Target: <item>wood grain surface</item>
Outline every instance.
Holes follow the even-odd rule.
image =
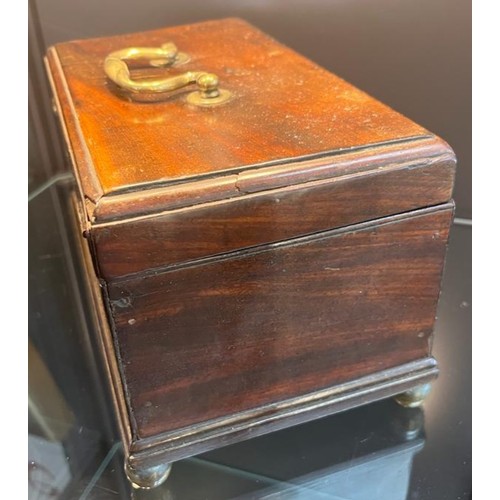
[[[104,193],[135,190],[201,175],[207,176],[270,162],[278,162],[409,138],[430,135],[426,130],[239,19],[226,19],[142,33],[58,44],[48,52],[48,65],[64,122],[84,195],[96,203]],[[183,92],[158,103],[135,103],[118,96],[104,75],[103,60],[112,51],[131,46],[158,46],[170,40],[192,58],[187,64],[169,70],[168,75],[190,70],[209,71],[219,75],[221,86],[233,92],[235,98],[226,105],[209,109],[188,106]]]
[[[154,275],[111,284],[108,290],[120,360],[130,406],[133,434],[141,438],[207,421],[340,383],[428,356],[430,352],[429,340],[433,327],[452,209],[449,204],[439,207],[316,235],[276,246],[270,245],[254,251],[236,252],[229,257]]]
[[[449,154],[430,156],[425,160],[411,157],[411,151],[400,146],[399,155],[394,153],[391,162],[375,156],[371,162],[374,171],[361,175],[347,175],[288,187],[243,195],[218,202],[207,203],[165,212],[153,217],[146,217],[109,224],[94,225],[90,236],[96,252],[100,276],[108,281],[134,273],[155,272],[165,267],[232,251],[336,228],[446,202],[450,199],[455,169],[454,157]],[[379,161],[384,168],[376,168]]]
[[[269,404],[250,411],[243,412],[176,431],[157,434],[149,438],[137,439],[132,442],[129,451],[128,461],[134,468],[143,469],[160,464],[168,463],[275,431],[306,422],[393,396],[420,385],[432,382],[439,373],[435,359],[429,357],[381,371],[318,391]]]
[[[386,396],[436,376],[437,370],[430,348],[453,205],[451,198],[455,173],[455,154],[443,140],[239,19],[227,19],[147,32],[59,44],[48,51],[46,62],[56,108],[80,191],[81,230],[89,242],[86,267],[104,327],[100,333],[122,429],[127,459],[137,468],[176,459],[285,426]],[[225,105],[209,109],[189,106],[182,90],[158,103],[138,103],[125,99],[104,76],[103,63],[109,52],[131,46],[158,46],[171,40],[192,58],[185,65],[168,69],[134,69],[134,75],[177,74],[187,70],[215,72],[235,98]]]

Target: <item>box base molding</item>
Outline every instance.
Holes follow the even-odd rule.
[[[178,430],[132,441],[125,463],[136,471],[146,471],[161,465],[173,462],[217,448],[339,412],[369,403],[401,394],[428,383],[437,377],[439,371],[435,359],[430,357],[402,365],[296,398],[269,405],[228,417]]]

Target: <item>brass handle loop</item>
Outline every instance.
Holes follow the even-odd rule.
[[[155,67],[162,66],[167,67],[186,62],[190,59],[186,54],[178,52],[176,46],[172,43],[167,43],[158,48],[146,47],[133,47],[122,49],[111,53],[105,58],[104,69],[107,77],[122,89],[130,93],[131,98],[139,96],[165,94],[192,84],[197,84],[198,91],[190,93],[187,97],[189,103],[199,106],[211,106],[226,103],[232,96],[231,92],[219,88],[219,80],[215,74],[197,71],[188,71],[179,75],[161,78],[138,80],[132,78],[126,61],[147,59],[150,65]]]

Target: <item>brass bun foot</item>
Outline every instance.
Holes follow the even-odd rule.
[[[413,408],[420,407],[429,393],[431,389],[431,384],[424,384],[404,392],[394,397],[395,401],[402,406],[408,408]]]
[[[134,488],[139,489],[146,489],[146,490],[155,488],[161,485],[168,478],[171,468],[171,463],[161,464],[153,467],[142,469],[134,469],[126,459],[124,467],[128,479]]]

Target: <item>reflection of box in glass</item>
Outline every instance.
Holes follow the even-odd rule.
[[[424,416],[421,408],[408,409],[402,408],[390,401],[383,401],[366,407],[354,409],[340,414],[256,438],[204,454],[199,459],[183,462],[182,474],[200,478],[195,486],[189,485],[175,488],[165,484],[164,489],[169,491],[174,498],[199,498],[193,491],[204,492],[211,498],[223,498],[213,491],[212,481],[204,480],[200,470],[207,469],[226,473],[227,479],[216,483],[229,484],[239,483],[241,491],[231,496],[242,500],[253,498],[282,498],[298,500],[312,500],[328,498],[358,500],[404,500],[408,498],[413,458],[424,446]]]
[[[102,334],[131,475],[139,484],[158,481],[167,462],[397,393],[431,380],[437,372],[430,344],[453,205],[450,201],[455,169],[454,152],[436,136],[239,20],[227,19],[138,34],[60,44],[48,51],[47,64],[58,110],[78,183],[81,229],[88,242],[90,279],[100,283],[96,305],[108,309]]]

